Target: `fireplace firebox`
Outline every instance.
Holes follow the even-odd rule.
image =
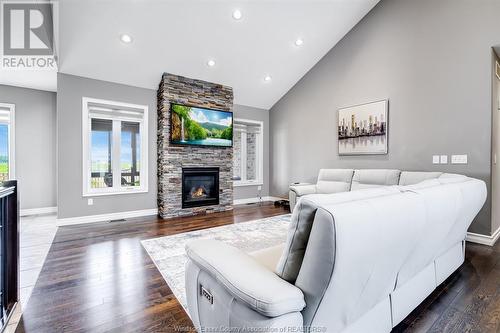
[[[187,208],[212,205],[219,205],[219,168],[182,168],[182,208]]]

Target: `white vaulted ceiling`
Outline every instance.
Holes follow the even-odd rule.
[[[269,109],[355,25],[374,7],[379,0],[255,0],[249,1],[171,0],[65,0],[59,2],[59,72],[153,89],[157,89],[162,73],[166,72],[219,83],[233,87],[235,96],[235,103]],[[126,44],[119,39],[123,33],[132,36],[132,43]],[[232,14],[235,9],[241,10],[243,17],[239,20],[233,19]],[[296,38],[302,38],[303,44],[299,47],[295,45]],[[211,59],[215,60],[215,66],[209,67],[206,62]],[[263,79],[268,75],[272,78],[269,82]]]

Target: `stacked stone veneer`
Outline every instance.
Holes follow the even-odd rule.
[[[232,112],[233,104],[233,93],[232,88],[218,84],[183,77],[166,73],[162,77],[158,92],[158,203],[159,215],[163,218],[169,218],[199,214],[209,212],[231,210],[233,202],[233,187],[232,183],[233,171],[233,149],[229,147],[216,147],[182,146],[170,144],[170,103],[175,103],[199,107],[223,110]],[[182,167],[218,167],[220,172],[219,177],[219,205],[190,208],[182,208]]]
[[[234,133],[233,138],[233,155],[234,177],[240,180],[241,174],[241,168],[244,167],[246,168],[246,174],[247,180],[255,180],[257,177],[257,134],[255,130],[246,131],[246,166],[241,166],[241,156],[242,138],[241,133],[237,129]]]
[[[256,178],[256,172],[257,168],[256,164],[257,154],[257,134],[254,132],[248,132],[247,135],[247,179],[251,180],[255,180]]]
[[[233,133],[233,165],[234,171],[233,169],[235,179],[240,179],[241,175],[241,136],[239,132],[235,131]]]

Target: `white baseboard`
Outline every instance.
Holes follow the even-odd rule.
[[[233,200],[233,204],[235,205],[248,204],[253,203],[257,203],[260,201],[258,197],[253,198],[239,199]],[[263,202],[267,201],[271,201],[284,200],[284,198],[275,197],[271,196],[265,196],[261,198],[262,203]]]
[[[57,207],[40,207],[42,208],[23,209],[20,210],[20,216],[24,216],[37,215],[46,214],[57,213]]]
[[[468,232],[467,235],[466,240],[472,242],[490,246],[493,246],[499,238],[500,236],[500,226],[491,236],[474,233]]]
[[[121,219],[133,218],[145,216],[158,215],[158,209],[150,209],[131,211],[114,213],[95,215],[75,217],[67,218],[57,219],[57,226],[66,226],[70,225],[91,223],[107,221]]]
[[[57,219],[57,226],[63,226],[100,222],[121,219],[133,218],[145,216],[158,215],[158,209],[145,209],[147,210],[142,210],[122,212],[106,214],[83,216]],[[255,198],[251,198],[234,200],[233,203],[235,205],[253,203],[259,203],[259,198],[257,197]],[[268,196],[264,196],[266,197],[262,197],[262,201],[270,201],[283,200],[283,198]]]

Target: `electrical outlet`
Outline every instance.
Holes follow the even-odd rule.
[[[262,190],[262,186],[260,185],[257,187],[258,191],[261,191]]]
[[[432,163],[435,164],[440,164],[440,156],[438,155],[433,155],[432,159]]]
[[[448,155],[441,155],[440,158],[440,164],[448,164]]]
[[[454,164],[467,164],[468,162],[468,160],[467,155],[452,155],[451,158],[451,163]]]
[[[89,198],[88,201],[88,205],[90,205],[88,206],[93,205],[93,198]]]

